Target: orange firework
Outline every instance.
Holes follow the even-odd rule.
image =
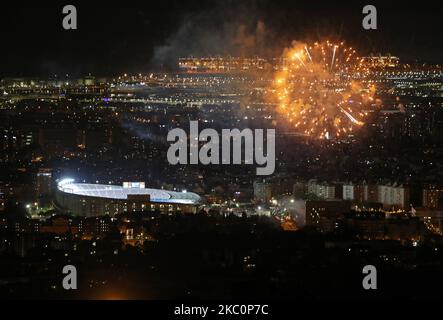
[[[364,119],[367,114],[362,107],[372,101],[375,88],[360,81],[366,70],[361,69],[361,65],[354,49],[346,46],[342,43],[335,44],[327,41],[323,43],[315,43],[311,45],[296,43],[290,49],[286,49],[275,76],[273,88],[278,102],[278,110],[301,133],[322,139],[342,136],[351,134],[355,129],[364,125]]]

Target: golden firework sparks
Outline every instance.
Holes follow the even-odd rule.
[[[362,109],[368,102],[372,101],[375,87],[364,85],[358,78],[366,72],[356,55],[356,51],[351,47],[346,47],[343,42],[339,43],[326,42],[316,43],[311,45],[299,43],[294,43],[290,49],[285,50],[281,63],[275,75],[273,92],[275,92],[278,103],[278,110],[301,133],[323,139],[326,138],[339,137],[353,132],[355,128],[363,126],[366,113]]]

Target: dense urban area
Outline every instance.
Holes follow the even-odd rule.
[[[435,64],[405,62],[392,55],[373,55],[359,59],[365,70],[347,76],[375,89],[373,96],[362,108],[366,118],[360,129],[333,137],[322,135],[320,139],[294,130],[270,96],[281,59],[222,57],[184,57],[177,61],[177,72],[130,74],[103,78],[91,75],[73,79],[68,75],[53,75],[47,78],[2,78],[0,84],[0,291],[1,297],[114,299],[217,298],[347,298],[370,297],[441,298],[443,245],[443,68]],[[169,131],[177,127],[188,131],[191,120],[197,120],[200,128],[276,129],[276,169],[271,176],[256,176],[255,165],[170,165],[167,158]],[[376,293],[361,288],[362,267],[369,264],[377,266],[381,284]],[[79,290],[65,291],[61,285],[63,265],[76,265],[79,275]]]

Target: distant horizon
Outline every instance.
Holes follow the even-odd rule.
[[[0,80],[17,78],[32,79],[56,80],[56,78],[65,80],[72,79],[78,79],[90,76],[96,78],[113,78],[125,76],[129,77],[138,76],[145,76],[151,74],[165,73],[186,74],[198,74],[198,71],[188,72],[180,69],[177,62],[177,66],[174,68],[170,68],[162,70],[152,68],[142,72],[137,72],[135,71],[131,73],[127,72],[115,73],[96,73],[90,72],[71,74],[20,74],[2,75],[0,72]],[[398,57],[400,60],[400,65],[412,65],[416,67],[422,65],[439,67],[443,67],[443,61],[428,61],[416,59],[415,61],[409,60],[402,60],[402,58],[395,54],[391,54],[392,57]],[[187,57],[180,57],[180,59],[187,58],[227,58],[225,57],[234,58],[242,58],[246,59],[255,58],[263,58],[259,56],[238,57],[240,56],[189,56]],[[369,55],[361,56],[361,58],[374,56],[375,57],[380,55]],[[221,74],[221,72],[215,72],[212,74]],[[210,72],[199,72],[204,73],[210,74]],[[281,57],[275,57],[274,60]],[[387,54],[382,56],[388,56]]]

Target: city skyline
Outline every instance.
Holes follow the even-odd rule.
[[[400,2],[386,3],[294,1],[168,0],[159,2],[91,3],[76,1],[70,4],[14,4],[0,13],[3,46],[0,52],[0,299],[168,300],[174,303],[163,310],[167,317],[216,314],[207,301],[226,301],[226,311],[276,316],[273,301],[392,300],[414,301],[443,298],[443,69],[443,45],[438,39],[443,30],[435,5],[423,2],[411,6]],[[261,301],[257,308],[236,302],[247,299]],[[186,302],[202,301],[198,308]]]

